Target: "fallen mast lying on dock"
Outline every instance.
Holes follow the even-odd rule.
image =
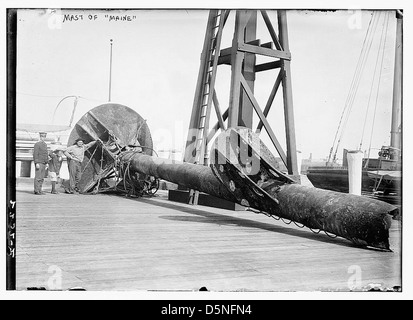
[[[193,189],[261,211],[266,214],[294,221],[312,229],[322,230],[347,239],[358,245],[367,246],[389,250],[389,229],[391,225],[392,217],[398,209],[390,204],[369,198],[302,186],[274,167],[272,154],[252,131],[247,129],[229,129],[217,138],[211,151],[210,167],[164,159],[152,155],[152,146],[148,147],[139,142],[139,131],[142,127],[136,132],[125,134],[125,128],[130,128],[131,116],[111,118],[97,115],[118,113],[126,107],[112,104],[108,104],[93,109],[79,121],[69,139],[73,141],[80,135],[87,140],[99,138],[103,141],[103,145],[96,145],[101,151],[95,152],[84,160],[84,166],[91,162],[89,173],[83,179],[84,191],[88,191],[93,187],[97,187],[109,177],[117,174],[117,183],[126,183],[122,180],[133,180],[142,175],[166,180],[189,189]],[[146,126],[144,132],[146,141],[150,136]],[[128,172],[119,177],[119,172]],[[132,110],[127,108],[127,113]]]

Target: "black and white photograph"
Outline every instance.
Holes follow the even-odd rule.
[[[402,191],[408,188],[403,163],[406,122],[404,91],[405,61],[405,19],[408,12],[402,2],[364,6],[362,1],[357,5],[337,7],[314,5],[259,2],[253,6],[240,3],[171,7],[167,5],[127,6],[64,6],[57,8],[30,6],[6,7],[6,100],[5,116],[6,208],[6,282],[3,288],[9,293],[45,292],[60,295],[100,293],[127,294],[154,299],[158,297],[215,299],[229,293],[232,300],[242,297],[269,297],[287,293],[343,295],[366,300],[379,291],[392,299],[405,293],[406,231],[409,213]],[[231,308],[209,305],[202,310],[180,309],[166,304],[159,314],[250,314],[254,311],[246,304]]]

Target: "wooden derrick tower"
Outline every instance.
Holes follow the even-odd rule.
[[[280,157],[287,168],[289,174],[295,176],[299,175],[297,160],[290,67],[291,55],[289,51],[286,10],[277,10],[278,34],[274,27],[267,12],[255,10],[235,10],[235,28],[231,47],[221,49],[221,41],[224,27],[229,16],[231,10],[211,10],[209,14],[192,111],[184,156],[184,161],[197,164],[209,165],[209,158],[208,145],[219,130],[224,130],[228,128],[245,127],[252,129],[254,110],[259,118],[259,123],[255,131],[260,132],[263,127],[268,134]],[[285,125],[285,138],[287,150],[284,150],[266,118],[280,86],[282,87]],[[273,69],[280,69],[274,83],[273,87],[264,109],[260,107],[254,95],[255,79],[256,73]],[[222,113],[215,87],[218,65],[231,65],[231,73],[230,96],[228,108]],[[262,44],[257,37],[257,21],[260,15],[263,20],[273,41]],[[261,55],[275,59],[273,61],[256,65],[256,55]],[[191,189],[189,203],[198,204],[198,192]],[[210,117],[213,106],[218,120],[215,125],[210,126]]]

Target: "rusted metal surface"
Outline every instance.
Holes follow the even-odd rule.
[[[130,164],[130,170],[132,174],[138,173],[142,173],[169,181],[190,189],[194,189],[231,201],[236,202],[236,198],[234,196],[213,174],[210,167],[201,165],[197,165],[185,162],[175,161],[156,157],[130,151],[125,151],[119,158],[120,162]]]
[[[306,187],[295,184],[285,186],[273,196],[278,198],[280,205],[274,213],[279,212],[288,215],[291,220],[301,223],[310,228],[324,230],[348,239],[357,244],[375,247],[383,249],[390,249],[389,242],[389,229],[391,225],[392,217],[398,209],[390,204],[365,197]]]
[[[269,151],[263,144],[256,143],[260,140],[251,132],[229,129],[217,140],[211,153],[215,162],[211,165],[214,173],[218,178],[234,195],[241,205],[252,207],[272,215],[300,223],[312,229],[323,230],[350,240],[356,244],[384,249],[389,249],[389,229],[391,225],[391,215],[395,215],[398,209],[389,204],[369,198],[302,186],[294,182],[273,167],[267,158]],[[248,146],[248,154],[241,146]]]
[[[170,181],[185,187],[195,189],[228,200],[236,202],[247,207],[251,207],[275,216],[291,220],[313,229],[322,230],[347,239],[358,245],[375,247],[389,250],[389,229],[391,225],[391,215],[398,209],[386,203],[363,197],[301,186],[271,165],[271,153],[252,131],[228,129],[217,141],[212,151],[213,160],[210,168],[203,166],[162,159],[130,151],[122,153],[119,161],[129,163],[131,172],[143,173]]]

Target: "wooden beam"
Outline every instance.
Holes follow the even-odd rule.
[[[208,20],[205,36],[201,58],[196,87],[193,103],[188,133],[184,155],[184,161],[193,162],[193,152],[195,147],[194,140],[197,138],[193,136],[194,132],[198,127],[199,116],[200,110],[199,106],[201,105],[203,82],[207,66],[207,58],[209,51],[211,47],[211,41],[212,33],[215,22],[215,18],[214,17],[218,14],[218,10],[210,10]]]
[[[230,67],[231,63],[231,55],[227,56],[221,57],[218,58],[218,65],[225,64],[229,65]]]
[[[283,91],[284,106],[285,126],[286,134],[287,156],[287,166],[289,174],[295,175],[299,175],[300,173],[298,166],[296,144],[293,104],[291,74],[290,61],[284,61],[283,68],[285,74],[282,81]],[[289,52],[289,46],[287,26],[287,18],[285,10],[279,10],[277,11],[280,36],[280,40],[285,50]]]
[[[221,49],[218,63],[219,65],[224,64],[230,65],[231,63],[231,52],[232,48],[226,48],[222,50]],[[279,61],[275,61],[277,62],[272,62],[264,64],[257,66],[255,72],[265,71],[268,70],[281,67],[281,62]],[[265,43],[260,45],[260,40],[254,40],[256,41],[251,41],[246,43],[246,44],[251,45],[255,45],[268,49],[275,51],[277,51],[273,49],[275,43],[271,42]]]
[[[223,64],[227,65],[231,65],[231,55],[226,55],[228,56],[219,57],[218,61],[218,65],[223,65]]]
[[[274,29],[267,13],[265,10],[261,10],[261,13],[263,17],[265,23],[273,41],[277,49],[283,51],[283,47],[281,45],[276,33]]]
[[[232,47],[230,47],[228,48],[222,49],[220,52],[220,57],[227,56],[227,55],[231,55],[231,53]]]
[[[212,128],[209,133],[207,139],[207,144],[211,141],[216,133],[220,128],[224,130],[226,130],[225,128],[220,126],[219,122],[217,122]],[[229,108],[227,108],[225,112],[222,114],[222,118],[224,122],[228,117],[229,112]]]
[[[230,87],[229,117],[228,128],[233,127],[237,127],[238,125],[240,99],[241,88],[240,87],[240,81],[242,66],[244,59],[244,53],[239,52],[235,51],[231,56],[231,89]]]
[[[269,42],[262,44],[259,46],[271,49],[274,49],[274,43],[272,42]]]
[[[219,127],[225,130],[225,125],[223,117],[221,112],[220,107],[216,93],[216,91],[214,88],[213,95],[213,102],[215,109],[219,125]]]
[[[267,120],[260,108],[258,103],[255,98],[244,77],[241,74],[240,80],[241,84],[250,100],[261,121],[262,121],[267,132],[276,149],[285,165],[287,165],[287,159],[286,155],[272,130],[270,125]]]
[[[263,112],[263,113],[266,118],[268,114],[272,105],[274,99],[281,83],[284,76],[284,72],[285,71],[281,70],[280,71],[275,82],[268,100]],[[257,127],[256,133],[260,132],[263,126],[264,125],[262,121],[260,121]]]
[[[239,126],[243,126],[252,129],[253,127],[253,115],[254,111],[250,101],[246,95],[245,92],[241,91],[239,116],[238,123]],[[257,39],[257,10],[251,11],[251,16],[245,28],[244,33],[243,39],[242,43],[253,46],[258,46],[261,44],[261,40]],[[255,84],[255,76],[256,54],[250,53],[245,54],[244,62],[242,68],[242,72],[243,76],[246,80],[252,92],[254,92]]]
[[[220,51],[220,55],[218,61],[218,65],[225,64],[230,65],[231,63],[231,52],[232,48],[227,48]]]
[[[238,50],[243,52],[252,53],[263,55],[271,57],[276,58],[287,60],[291,60],[291,55],[290,53],[278,50],[274,50],[266,48],[251,45],[240,43],[238,45]]]
[[[255,66],[255,72],[260,72],[269,70],[279,68],[281,68],[283,64],[282,60],[280,60],[276,61],[267,63],[260,64]]]
[[[225,10],[224,15],[224,27],[229,16],[231,10]]]

